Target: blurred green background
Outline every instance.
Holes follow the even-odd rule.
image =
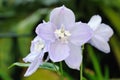
[[[60,80],[60,76],[55,72],[43,69],[40,69],[31,76],[30,77],[24,78],[23,76],[26,70],[26,68],[16,67],[9,69],[8,68],[12,63],[17,62],[23,62],[22,59],[23,58],[29,53],[30,44],[32,39],[36,36],[35,31],[34,31],[37,25],[42,22],[42,20],[48,21],[49,19],[49,14],[52,9],[56,7],[64,5],[74,11],[76,17],[76,21],[82,21],[87,23],[91,17],[92,16],[96,14],[97,14],[101,15],[103,19],[102,22],[109,24],[114,31],[114,37],[113,35],[110,41],[111,53],[107,54],[101,52],[87,44],[85,46],[83,62],[83,72],[84,80],[120,80],[120,0],[0,0],[0,80]],[[79,71],[73,70],[67,67],[67,66],[63,61],[63,65],[65,80],[79,80]]]

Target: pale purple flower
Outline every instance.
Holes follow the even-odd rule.
[[[113,30],[111,29],[109,25],[102,23],[101,22],[102,19],[101,18],[99,15],[96,15],[92,16],[92,17],[88,23],[88,25],[89,25],[91,29],[93,29],[94,32],[92,37],[90,41],[89,42],[89,43],[98,49],[103,52],[108,53],[110,52],[110,48],[108,42],[110,38],[113,34]]]
[[[65,60],[66,64],[71,68],[74,69],[78,69],[78,71],[82,60],[81,50],[81,46],[87,42],[92,36],[92,29],[90,29],[88,25],[84,23],[78,22],[79,23],[75,23],[75,17],[73,12],[69,9],[64,6],[60,7],[58,7],[52,10],[52,12],[50,14],[50,21],[39,24],[37,28],[36,27],[36,32],[38,36],[42,38],[47,44],[45,45],[48,45],[48,50],[50,59],[54,62],[57,62]]]
[[[47,51],[45,47],[45,43],[41,38],[37,36],[38,37],[35,37],[33,41],[31,43],[30,54],[24,58],[22,59],[26,62],[30,62],[31,63],[24,76],[29,76],[37,70],[39,66],[43,63],[43,57],[46,51]]]

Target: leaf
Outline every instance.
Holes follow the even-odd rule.
[[[50,63],[46,62],[48,63],[44,62],[46,63],[42,63],[44,64],[39,67],[45,69],[46,69],[54,71],[59,70],[59,67],[57,65]]]
[[[108,66],[105,66],[105,70],[103,71],[105,71],[104,75],[104,79],[107,80],[109,80],[109,70]]]
[[[59,70],[59,67],[56,65],[48,62],[44,62],[43,64],[38,67],[40,68],[54,71]],[[9,69],[15,66],[24,67],[29,67],[30,63],[23,63],[18,62],[14,63],[10,66],[7,68]]]
[[[90,46],[88,46],[88,50],[89,54],[90,57],[94,68],[96,73],[96,75],[98,79],[99,80],[103,80],[103,75],[102,74],[100,65],[96,56],[94,53],[93,48]]]
[[[10,66],[7,68],[9,69],[15,66],[23,67],[27,67],[31,64],[25,63],[15,62],[17,63],[14,63]]]

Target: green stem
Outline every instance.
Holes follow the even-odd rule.
[[[80,71],[80,80],[82,80],[82,73],[83,75],[82,70],[82,64],[81,62]]]
[[[63,80],[64,75],[63,77],[63,71],[62,62],[60,62],[60,68],[61,76],[61,80]]]
[[[80,72],[80,80],[82,80],[83,72],[83,65],[81,61]],[[81,47],[82,51],[82,57],[83,55],[84,45]]]

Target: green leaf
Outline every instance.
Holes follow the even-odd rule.
[[[93,48],[90,46],[88,46],[88,50],[89,54],[90,57],[94,68],[96,73],[96,75],[98,79],[99,80],[103,80],[103,75],[102,74],[100,65],[96,56],[94,53]]]
[[[39,66],[39,68],[46,69],[54,71],[59,70],[59,67],[56,65],[48,62],[44,62],[43,64]],[[24,67],[29,67],[30,63],[25,63],[15,62],[17,63],[13,63],[10,67],[7,68],[9,69],[15,66]]]
[[[42,64],[39,68],[40,68],[46,69],[54,71],[59,70],[59,67],[57,65],[50,63],[46,62]]]
[[[105,70],[103,71],[105,71],[104,75],[104,79],[107,80],[109,80],[109,70],[108,66],[105,66]]]
[[[7,68],[9,69],[15,66],[23,67],[27,67],[31,64],[27,63],[23,63],[17,62],[15,63],[14,63],[10,66]]]

